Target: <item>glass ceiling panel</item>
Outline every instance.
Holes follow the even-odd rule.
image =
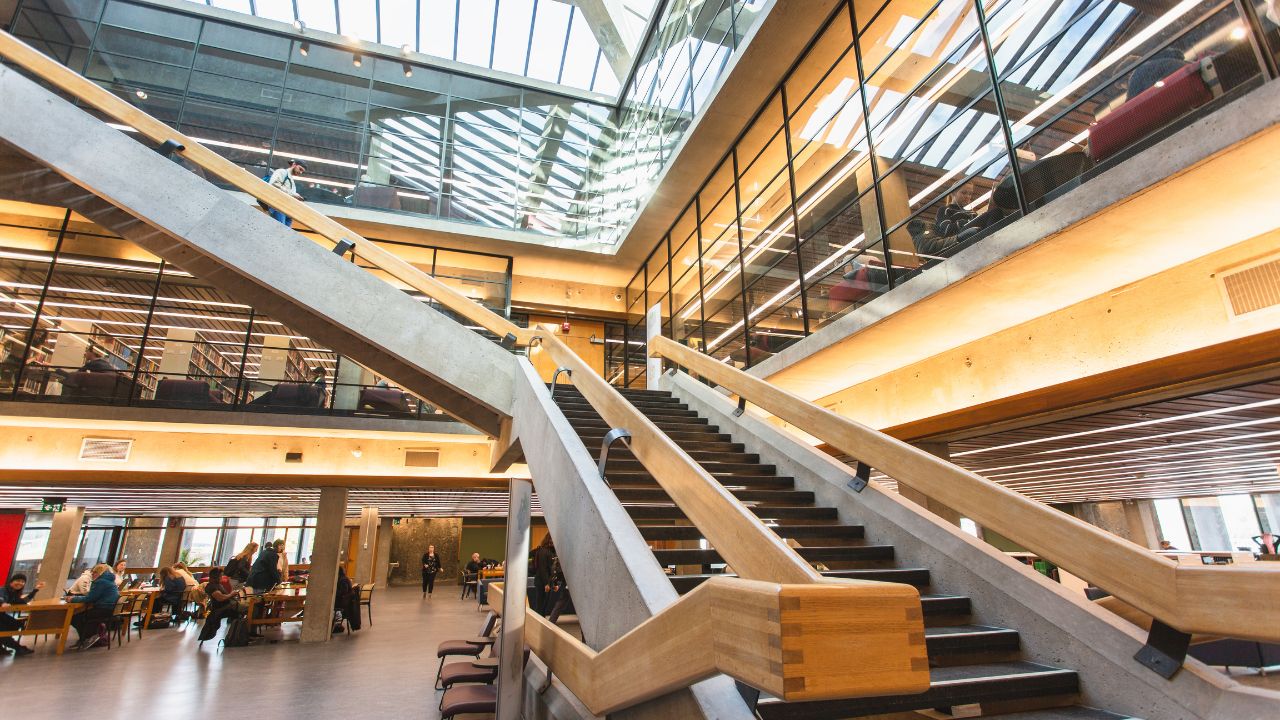
[[[282,22],[302,22],[306,28],[341,34],[367,42],[382,44],[580,89],[616,96],[622,81],[633,64],[657,0],[617,0],[584,4],[572,0],[187,0]],[[599,38],[607,38],[603,48]]]

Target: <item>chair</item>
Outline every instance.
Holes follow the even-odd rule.
[[[435,680],[435,689],[441,689],[440,682],[445,663],[445,659],[452,656],[462,656],[479,657],[484,648],[493,644],[494,640],[491,636],[497,623],[497,614],[490,612],[487,616],[479,637],[465,640],[446,640],[438,646],[437,653],[440,663]]]
[[[1222,94],[1213,59],[1207,57],[1195,62],[1188,63],[1101,118],[1089,129],[1089,155],[1095,163],[1106,160],[1145,136],[1190,111]]]
[[[127,601],[127,605],[123,613],[119,612],[120,608],[118,604],[116,616],[123,625],[117,632],[117,641],[122,633],[125,641],[129,641],[131,632],[136,619],[137,624],[136,628],[141,639],[143,630],[142,623],[145,615],[148,598],[145,594],[134,594],[121,597],[121,601]]]
[[[370,626],[372,625],[372,619],[371,606],[372,594],[375,587],[374,582],[357,586],[359,597],[359,606],[366,607]]]
[[[373,388],[362,388],[357,406],[361,410],[367,410],[377,412],[410,413],[409,398],[402,390],[391,388],[371,387]]]
[[[322,408],[324,401],[324,389],[317,385],[310,383],[288,383],[282,382],[273,386],[271,390],[252,402],[251,405],[264,405],[270,407],[310,408]]]
[[[135,600],[132,596],[121,595],[117,601],[111,617],[107,623],[107,628],[110,635],[114,636],[117,646],[122,645],[123,641],[122,635],[128,636],[128,623]]]
[[[169,378],[161,379],[156,388],[154,404],[180,407],[185,406],[216,405],[220,403],[211,394],[207,382],[200,380]]]
[[[365,185],[359,185],[354,189],[353,204],[360,206],[397,210],[401,209],[400,198],[395,188],[383,186]]]
[[[496,709],[497,685],[459,685],[446,690],[441,700],[440,711],[442,719],[452,718],[456,715],[472,713],[494,713]]]
[[[77,371],[68,375],[62,384],[61,397],[71,399],[99,401],[109,401],[126,400],[136,390],[130,378],[117,372],[99,372]]]
[[[465,570],[460,572],[462,588],[461,599],[465,600],[469,593],[474,594],[478,594],[478,575],[465,572]]]

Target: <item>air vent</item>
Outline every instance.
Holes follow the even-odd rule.
[[[83,438],[79,460],[124,462],[128,460],[133,442],[132,439],[94,438]]]
[[[433,468],[439,466],[439,451],[434,449],[430,450],[420,449],[408,449],[405,455],[405,467],[422,467]]]
[[[1280,307],[1280,256],[1272,256],[1259,261],[1218,275],[1231,315],[1237,317],[1270,308]]]

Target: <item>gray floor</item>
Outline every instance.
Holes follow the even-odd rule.
[[[281,643],[224,649],[213,641],[197,647],[198,626],[150,631],[119,648],[72,651],[56,657],[51,642],[35,643],[36,654],[20,658],[5,654],[0,660],[0,695],[22,720],[63,720],[74,717],[123,718],[253,717],[363,720],[380,717],[436,719],[439,694],[431,688],[438,662],[434,651],[441,640],[476,636],[485,618],[473,599],[459,601],[457,587],[443,586],[427,601],[415,587],[375,591],[372,627],[366,619],[363,630],[314,646],[296,642],[297,629],[287,630]]]

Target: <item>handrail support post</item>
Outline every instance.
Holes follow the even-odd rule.
[[[739,396],[736,409],[732,413],[734,417],[741,417],[745,413],[747,402],[745,397]]]
[[[1138,662],[1167,680],[1172,678],[1182,667],[1190,645],[1191,635],[1181,631],[1153,618],[1147,642],[1133,657]]]
[[[572,380],[573,372],[569,367],[560,366],[554,372],[550,387],[550,395],[554,400],[558,379],[561,373],[567,373],[571,381]]]
[[[868,486],[871,472],[871,467],[865,463],[859,461],[857,463],[854,477],[849,480],[846,486],[859,494]]]
[[[172,156],[176,152],[181,152],[186,149],[184,145],[172,139],[166,139],[156,149],[159,154],[167,158]]]
[[[603,438],[598,461],[598,471],[601,479],[607,486],[608,482],[606,476],[606,467],[610,450],[612,446],[615,442],[622,441],[623,445],[629,448],[628,440],[632,437],[628,430],[621,428],[613,428]]]

